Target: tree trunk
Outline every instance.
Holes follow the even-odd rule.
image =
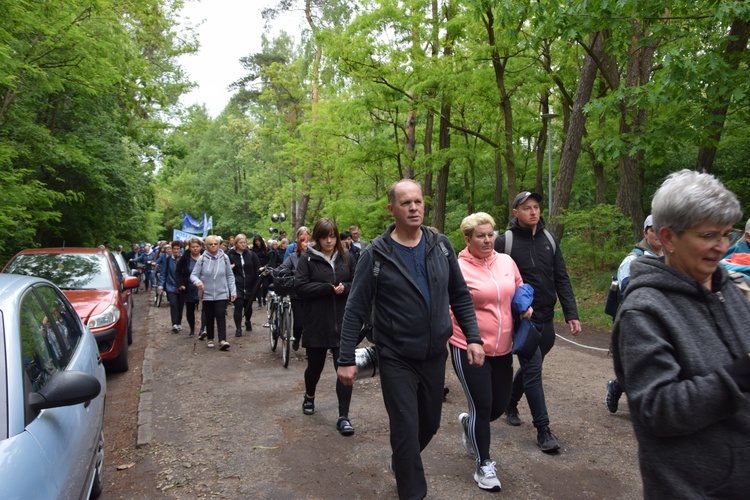
[[[581,72],[574,100],[570,123],[564,143],[564,147],[561,156],[556,185],[553,195],[553,205],[548,226],[550,230],[558,239],[562,237],[564,227],[557,219],[569,205],[571,189],[585,129],[586,116],[583,111],[584,107],[590,100],[597,71],[597,63],[596,56],[602,52],[602,32],[597,32],[590,36],[589,44],[591,52],[587,52]]]
[[[729,98],[722,103],[718,97],[719,90],[713,85],[707,89],[708,102],[712,102],[715,106],[710,112],[711,120],[707,128],[709,143],[700,147],[696,165],[697,169],[708,173],[712,171],[718,145],[721,139],[723,129],[730,103]],[[742,54],[746,51],[750,32],[750,22],[737,19],[732,23],[722,58],[734,71],[738,68],[742,58]]]
[[[404,169],[404,178],[410,179],[414,179],[414,171],[413,164],[415,156],[416,132],[417,115],[416,110],[412,109],[408,113],[406,125],[406,134],[404,146],[404,152],[407,159],[407,162]]]
[[[485,9],[485,19],[483,19],[488,36],[488,41],[491,48],[491,57],[496,83],[500,98],[500,108],[502,113],[504,126],[503,136],[504,140],[503,148],[503,156],[505,160],[507,173],[508,201],[508,210],[509,218],[512,213],[512,201],[517,193],[517,188],[515,166],[515,159],[513,139],[513,120],[512,107],[508,93],[505,86],[504,75],[507,59],[502,58],[498,49],[494,31],[494,15],[491,8]]]
[[[432,225],[441,232],[444,232],[448,183],[450,168],[450,160],[446,159],[439,171],[435,188],[435,193],[433,203],[433,212]],[[449,104],[441,106],[441,114],[439,134],[439,151],[450,150],[450,133],[448,125],[450,121],[451,108]]]

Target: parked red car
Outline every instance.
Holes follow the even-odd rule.
[[[123,276],[114,257],[110,252],[92,248],[39,248],[24,250],[15,255],[3,268],[2,272],[42,277],[52,282],[60,288],[69,300],[78,314],[94,335],[101,358],[106,362],[107,368],[113,371],[127,371],[129,367],[128,360],[128,333],[132,331],[132,301],[129,300],[128,291],[139,286],[138,279],[132,276]]]

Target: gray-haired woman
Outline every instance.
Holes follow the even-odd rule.
[[[640,466],[645,498],[744,498],[750,486],[750,304],[719,263],[729,244],[733,231],[732,226],[742,216],[738,199],[713,176],[683,169],[670,175],[656,192],[652,202],[653,225],[663,245],[665,258],[638,259],[632,263],[630,282],[613,331],[615,372],[624,385],[639,447]]]

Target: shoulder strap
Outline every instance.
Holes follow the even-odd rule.
[[[550,243],[553,251],[553,254],[556,253],[556,243],[554,237],[548,230],[544,229],[543,231]]]
[[[636,256],[640,256],[644,255],[645,251],[640,248],[636,247],[635,246],[633,252]]]
[[[512,246],[513,242],[513,234],[511,230],[507,230],[504,234],[505,242],[505,246],[503,252],[504,253],[508,255],[512,254],[511,253]]]
[[[442,241],[439,241],[439,246],[441,249],[444,255],[447,257],[449,256],[449,252]]]

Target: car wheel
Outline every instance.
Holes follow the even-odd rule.
[[[127,342],[124,342],[121,350],[119,356],[111,362],[110,367],[113,372],[123,372],[128,371],[129,367],[128,354],[128,347]]]
[[[103,490],[103,473],[104,451],[104,434],[103,429],[100,432],[100,437],[97,449],[95,464],[95,473],[91,491],[90,498],[98,498],[101,494]]]

